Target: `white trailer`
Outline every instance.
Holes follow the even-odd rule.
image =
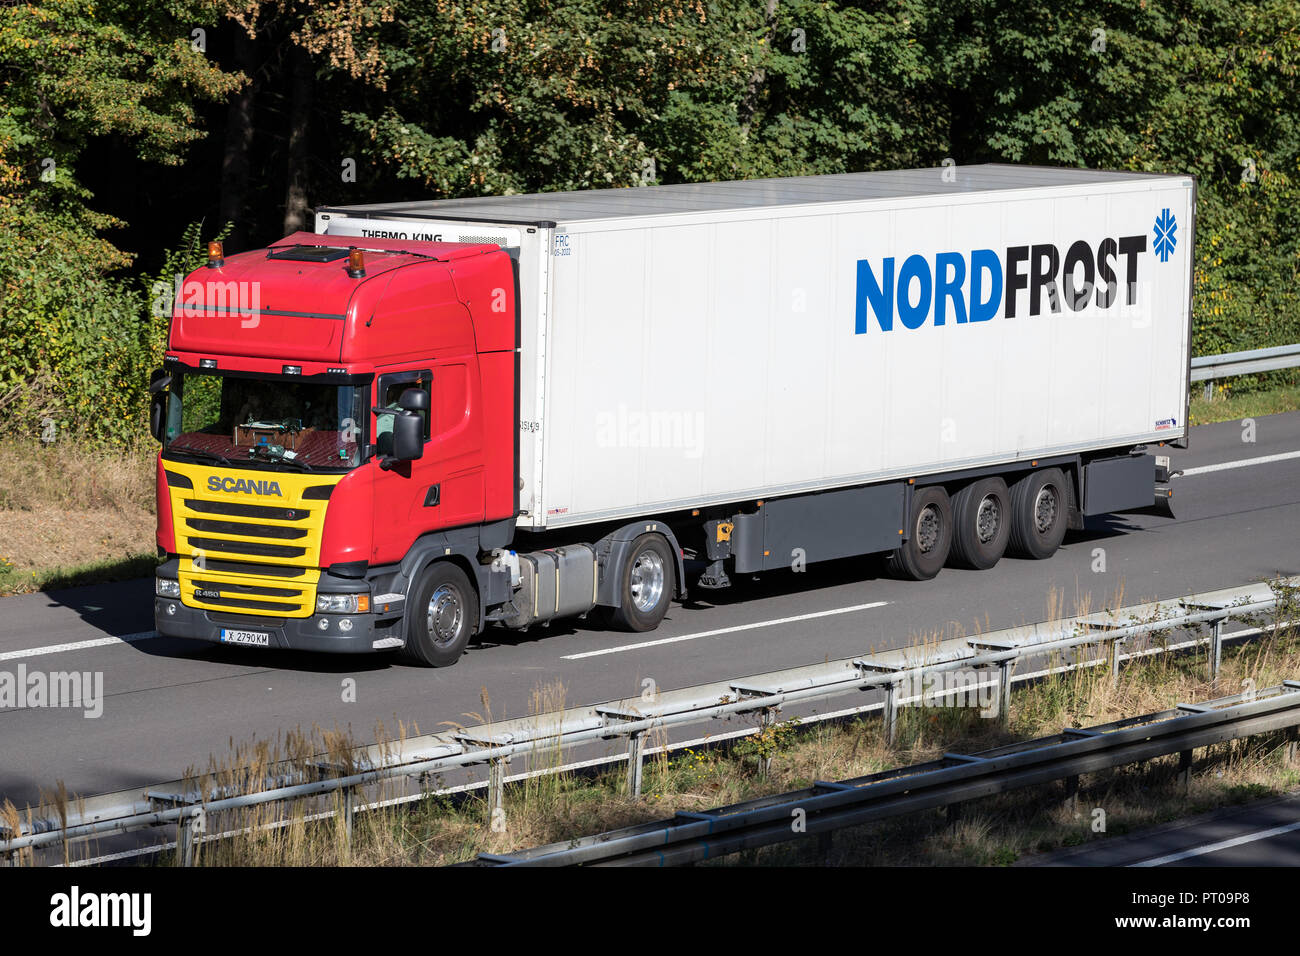
[[[1042,558],[1088,515],[1153,506],[1156,482],[1167,476],[1146,446],[1182,441],[1187,434],[1195,179],[1190,176],[988,165],[981,166],[321,208],[315,231],[333,236],[386,237],[499,243],[517,262],[520,369],[518,375],[520,532],[543,532],[654,518],[681,527],[680,514],[699,519],[703,538],[690,550],[709,564],[702,585],[725,585],[727,560],[740,572],[788,565],[795,549],[809,561],[891,550],[896,570],[912,577],[931,577],[953,552],[962,563],[985,568],[1007,547]]]

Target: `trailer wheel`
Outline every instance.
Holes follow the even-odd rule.
[[[909,539],[889,555],[888,570],[893,576],[913,580],[925,580],[935,577],[948,559],[952,540],[952,511],[949,497],[943,486],[928,486],[913,493],[910,519],[911,531]]]
[[[992,477],[979,480],[965,486],[954,496],[952,501],[954,530],[951,557],[955,566],[982,570],[991,568],[1000,560],[1007,547],[1010,530],[1010,497],[1006,483],[1000,478]]]
[[[619,605],[609,613],[609,623],[621,629],[637,632],[649,631],[657,628],[666,614],[673,596],[674,562],[671,547],[663,536],[656,533],[646,533],[635,540],[622,567],[619,593],[620,597]]]
[[[473,633],[478,606],[477,596],[464,572],[451,562],[440,561],[433,564],[424,572],[407,612],[409,616],[407,641],[401,656],[409,662],[420,666],[439,667],[451,666],[462,656]]]
[[[1049,468],[1024,476],[1011,487],[1011,521],[1009,547],[1013,554],[1034,559],[1049,558],[1060,546],[1067,528],[1068,495],[1065,476],[1059,468]]]

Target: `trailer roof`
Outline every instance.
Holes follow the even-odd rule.
[[[425,201],[323,207],[317,212],[342,212],[350,214],[412,216],[457,220],[501,222],[535,225],[629,217],[860,200],[896,198],[1147,180],[1160,174],[994,164],[955,167],[951,182],[944,180],[944,167],[920,169],[641,187],[630,187]]]

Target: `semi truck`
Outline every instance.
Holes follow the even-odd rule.
[[[176,293],[164,365],[152,374],[150,427],[158,441],[156,623],[161,634],[238,646],[349,653],[396,651],[421,666],[452,665],[487,628],[524,629],[594,612],[616,629],[650,631],[689,593],[728,587],[733,577],[882,553],[894,576],[925,581],[949,566],[988,570],[1006,554],[1045,560],[1090,517],[1152,508],[1168,491],[1169,465],[1159,446],[1186,444],[1196,179],[1190,176],[988,165],[318,208],[313,230],[228,257],[218,242]]]

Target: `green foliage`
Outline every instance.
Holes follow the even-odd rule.
[[[155,287],[202,261],[197,225],[155,270],[124,276],[134,257],[110,241],[118,221],[100,212],[80,178],[107,142],[132,146],[144,177],[152,167],[182,164],[220,145],[202,139],[200,107],[225,102],[248,81],[189,44],[192,29],[256,34],[258,126],[239,149],[283,150],[283,97],[294,46],[309,56],[313,70],[311,202],[333,202],[632,186],[938,165],[1002,162],[1190,173],[1198,177],[1193,352],[1203,354],[1300,341],[1300,88],[1300,5],[1293,0],[1052,0],[888,0],[770,0],[734,6],[707,0],[307,0],[168,0],[143,6],[120,0],[48,0],[0,7],[0,425],[32,435],[48,417],[61,428],[115,441],[144,428],[146,377],[162,354],[167,321],[154,311]],[[337,159],[321,143],[358,160],[359,183],[340,185]],[[247,235],[278,227],[282,211],[267,203],[264,223],[240,223]],[[1238,393],[1278,379],[1234,379]]]
[[[122,223],[90,208],[93,197],[77,178],[77,167],[98,137],[114,136],[134,143],[141,161],[179,164],[186,146],[202,135],[195,123],[197,103],[229,94],[243,79],[223,73],[187,41],[191,25],[215,20],[217,6],[207,0],[176,0],[146,5],[86,0],[52,0],[0,8],[0,58],[4,63],[0,109],[0,428],[22,435],[71,433],[121,443],[138,436],[144,421],[144,389],[151,360],[162,351],[159,333],[133,282],[114,273],[133,261],[100,234]]]

